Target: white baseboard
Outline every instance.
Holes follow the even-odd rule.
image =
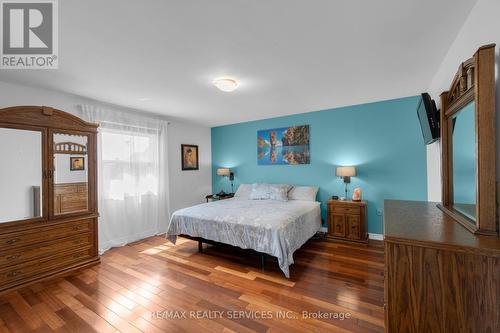
[[[368,234],[369,238],[370,239],[383,241],[383,236],[382,234],[370,233]],[[321,230],[321,232],[328,232],[328,231],[327,227],[322,227]]]
[[[383,235],[381,234],[371,233],[367,234],[369,235],[369,239],[377,240],[382,241],[383,241]]]

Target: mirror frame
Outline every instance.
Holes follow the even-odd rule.
[[[495,43],[480,47],[473,57],[461,64],[453,80],[449,91],[445,91],[440,95],[441,103],[440,123],[441,127],[442,179],[442,204],[437,205],[441,210],[475,234],[490,235],[498,235],[496,161],[496,127],[495,92]],[[453,184],[452,125],[453,116],[463,108],[475,100],[476,152],[476,221],[470,219],[453,208]]]

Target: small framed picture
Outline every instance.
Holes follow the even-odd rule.
[[[80,171],[85,170],[85,157],[70,157],[70,171]]]
[[[198,147],[197,145],[181,144],[181,152],[182,170],[199,170],[199,164]]]

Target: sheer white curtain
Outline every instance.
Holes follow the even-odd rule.
[[[99,210],[100,214],[99,225],[99,248],[101,253],[112,247],[119,246],[154,235],[166,232],[169,218],[167,130],[168,123],[163,120],[136,114],[106,110],[86,105],[81,105],[82,119],[100,124],[98,135],[98,176]]]

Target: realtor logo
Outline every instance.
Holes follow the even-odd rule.
[[[30,0],[24,1],[4,0],[0,0],[1,34],[0,68],[5,69],[57,69],[58,65],[58,47],[57,0]]]

